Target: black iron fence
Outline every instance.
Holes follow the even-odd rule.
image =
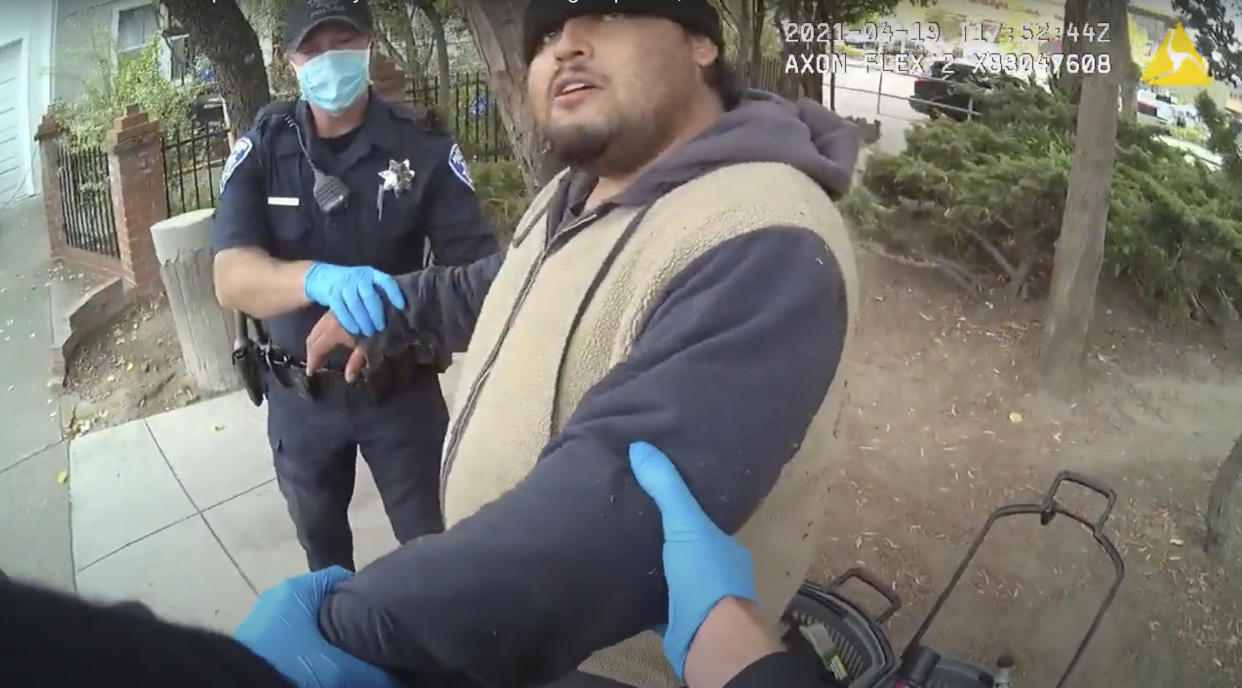
[[[191,131],[165,131],[162,152],[166,184],[166,198],[169,217],[216,205],[220,177],[230,152],[227,129],[221,122],[199,122]],[[449,85],[449,106],[446,111],[439,109],[439,84],[434,78],[407,92],[410,102],[423,107],[437,109],[446,119],[463,151],[471,160],[488,162],[512,159],[512,150],[502,122],[498,103],[492,98],[486,77],[480,73],[455,76]]]
[[[429,78],[407,92],[409,101],[422,107],[437,110],[446,120],[466,156],[474,161],[494,162],[513,158],[512,149],[501,119],[500,106],[492,96],[486,76],[480,73],[454,75],[448,86],[448,100],[446,108],[439,101],[440,84],[438,78]]]
[[[98,147],[72,148],[65,136],[57,140],[60,163],[58,179],[66,243],[71,247],[116,258],[120,257],[111,191],[108,157],[104,150]]]
[[[220,177],[230,152],[227,128],[217,123],[209,123],[186,132],[173,130],[165,133],[162,149],[167,207],[170,217],[196,210],[213,207],[216,203]]]

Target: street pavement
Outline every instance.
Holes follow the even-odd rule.
[[[49,253],[41,200],[35,197],[0,210],[0,412],[0,568],[11,576],[36,581],[58,589],[73,590],[74,581],[70,542],[68,485],[57,480],[68,467],[67,449],[61,438],[55,391],[48,386],[51,337],[51,297],[46,275]]]
[[[900,153],[905,147],[905,131],[914,123],[928,120],[926,116],[915,111],[910,105],[908,99],[914,95],[914,82],[917,76],[890,71],[880,71],[875,64],[869,65],[852,59],[836,77],[835,111],[842,116],[855,116],[864,118],[869,121],[878,119],[881,123],[881,137],[874,147],[886,153]],[[829,100],[829,77],[825,76],[825,105]]]

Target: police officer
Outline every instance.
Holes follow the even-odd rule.
[[[439,456],[448,420],[436,369],[412,351],[399,352],[365,380],[347,383],[342,373],[343,358],[329,360],[327,368],[308,376],[304,365],[306,336],[329,308],[346,329],[364,337],[384,328],[384,299],[399,305],[403,297],[390,275],[421,269],[428,249],[438,265],[468,264],[499,249],[481,213],[461,151],[451,138],[401,106],[384,102],[368,85],[373,26],[366,0],[294,0],[288,7],[282,41],[300,85],[301,98],[264,107],[249,133],[238,139],[223,171],[213,239],[215,284],[219,303],[262,321],[271,346],[264,350],[263,388],[268,402],[268,431],[278,482],[312,571],[335,565],[354,569],[352,536],[347,518],[359,448],[371,470],[396,537],[401,543],[443,528],[438,495]]]

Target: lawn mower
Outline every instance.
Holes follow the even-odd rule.
[[[781,638],[787,648],[820,675],[825,686],[849,688],[1013,688],[1014,658],[1006,654],[989,667],[965,658],[943,655],[922,641],[994,525],[1001,518],[1024,515],[1037,516],[1044,527],[1061,515],[1086,527],[1112,564],[1114,577],[1094,617],[1055,687],[1062,688],[1070,677],[1116,595],[1124,577],[1124,562],[1103,529],[1117,500],[1114,491],[1081,474],[1065,471],[1058,474],[1040,503],[1021,503],[1002,506],[992,513],[966,553],[952,577],[902,653],[897,656],[881,626],[901,608],[901,601],[891,588],[865,569],[852,568],[827,586],[805,582],[782,617]],[[1056,500],[1056,492],[1065,483],[1074,483],[1105,497],[1108,503],[1094,522],[1070,510]],[[870,615],[840,592],[844,584],[852,580],[860,581],[881,594],[889,604],[879,615]]]

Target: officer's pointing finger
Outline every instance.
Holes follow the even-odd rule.
[[[319,350],[320,344],[318,340],[313,341],[308,338],[307,345],[306,370],[308,375],[316,373],[322,367],[323,357],[323,353]]]
[[[347,361],[345,368],[345,377],[348,382],[353,382],[366,365],[367,359],[364,351],[360,346],[352,351]]]
[[[326,353],[325,349],[326,339],[322,331],[321,325],[317,324],[312,330],[306,341],[306,369],[308,374],[312,374],[319,371],[322,366]]]

